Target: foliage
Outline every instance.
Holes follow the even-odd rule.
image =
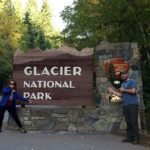
[[[35,33],[33,25],[30,20],[30,16],[29,12],[26,12],[25,15],[24,24],[26,25],[27,29],[26,31],[25,29],[24,36],[21,38],[23,39],[22,42],[22,47],[24,43],[24,47],[22,48],[27,49],[33,49],[35,46]]]
[[[14,8],[11,2],[11,0],[4,0],[0,1],[0,23],[1,21],[0,28],[0,65],[1,63],[0,72],[0,81],[2,86],[7,80],[9,76],[12,69],[12,64],[14,51],[19,47],[19,42],[21,38],[21,34],[20,29],[21,29],[21,25],[15,13],[14,12]]]
[[[62,13],[62,18],[67,25],[63,32],[65,41],[66,42],[71,46],[77,47],[77,48],[81,49],[84,47],[92,47],[98,43],[101,38],[102,35],[99,35],[99,31],[98,33],[96,27],[96,20],[97,20],[99,15],[96,11],[98,11],[96,6],[91,4],[89,0],[88,1],[84,0],[80,0],[78,1],[74,1],[73,5],[71,6],[66,7],[66,8]],[[97,14],[98,14],[98,16],[96,15]]]
[[[56,47],[60,47],[62,42],[61,37],[61,36],[60,32],[54,30],[54,27],[52,25],[52,18],[51,9],[49,5],[48,6],[48,1],[46,0],[44,0],[43,3],[41,11],[40,15],[41,14],[40,24],[39,28],[40,27],[43,33],[45,38],[46,48]]]
[[[122,42],[127,41],[134,42],[138,42],[148,48],[150,41],[150,35],[149,33],[150,29],[149,25],[150,21],[150,1],[148,0],[119,0],[75,0],[72,6],[67,7],[63,10],[61,15],[63,20],[65,21],[67,25],[63,32],[65,41],[71,45],[79,48],[80,49],[84,47],[92,47],[96,45],[103,40],[107,40],[113,42]]]
[[[37,1],[35,0],[29,0],[26,6],[26,7],[25,11],[22,11],[21,4],[21,0],[1,0],[0,3],[0,23],[1,21],[0,28],[0,65],[1,63],[0,72],[0,86],[3,86],[7,81],[12,72],[13,58],[14,53],[17,49],[21,49],[25,51],[27,51],[33,48],[40,47],[43,51],[47,48],[60,47],[62,42],[61,36],[60,32],[55,31],[53,27],[52,28],[51,14],[51,10],[48,4],[48,0],[43,0],[43,4],[42,9],[39,9],[37,5]]]
[[[4,0],[4,2],[0,2],[3,6],[1,7],[0,20],[1,23],[0,28],[0,47],[2,54],[4,51],[4,49],[11,49],[13,51],[18,48],[19,44],[19,41],[21,36],[20,29],[21,25],[18,20],[16,15],[13,10],[13,6],[11,2],[11,0]]]
[[[40,47],[43,50],[47,49],[45,48],[60,47],[61,45],[61,37],[60,33],[55,31],[52,25],[52,19],[51,10],[47,0],[44,0],[42,6],[43,7],[39,10],[37,5],[37,1],[35,0],[29,0],[27,4],[25,12],[24,23],[26,25],[26,29],[28,30],[25,30],[24,35],[22,42],[22,46],[26,49],[28,49],[28,50],[36,47]]]

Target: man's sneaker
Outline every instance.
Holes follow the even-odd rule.
[[[135,140],[131,143],[135,145],[138,144],[139,144],[139,140]]]
[[[122,140],[122,142],[126,142],[131,143],[133,142],[133,140],[126,138]]]
[[[20,132],[23,133],[27,133],[26,128],[25,130],[22,126],[22,128],[20,128]]]

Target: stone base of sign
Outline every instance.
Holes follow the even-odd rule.
[[[37,108],[33,107],[33,108],[29,107],[23,108],[17,108],[18,113],[19,117],[25,128],[29,131],[47,131],[51,132],[56,131],[77,132],[93,132],[114,133],[121,133],[125,131],[126,127],[124,119],[122,115],[122,113],[120,105],[111,105],[109,106],[100,106],[100,108],[71,108],[65,107],[67,108],[62,107],[54,108]],[[7,128],[12,130],[13,129],[17,129],[17,127],[13,119],[9,116]]]

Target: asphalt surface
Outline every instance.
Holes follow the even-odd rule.
[[[134,145],[131,143],[122,143],[121,141],[122,137],[114,135],[98,133],[74,133],[56,132],[52,133],[48,132],[29,132],[25,134],[18,131],[7,130],[3,130],[3,131],[0,135],[0,150],[150,150],[150,148],[144,146],[138,145]]]

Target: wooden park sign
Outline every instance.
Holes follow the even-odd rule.
[[[13,69],[13,77],[17,82],[17,87],[20,92],[26,97],[32,100],[34,104],[42,104],[46,105],[48,104],[52,105],[81,106],[88,106],[92,105],[93,74],[93,53],[92,49],[85,49],[81,51],[77,51],[76,49],[72,49],[67,47],[63,47],[63,48],[47,50],[48,51],[43,51],[36,49],[30,51],[25,53],[26,52],[17,51],[14,56]]]

